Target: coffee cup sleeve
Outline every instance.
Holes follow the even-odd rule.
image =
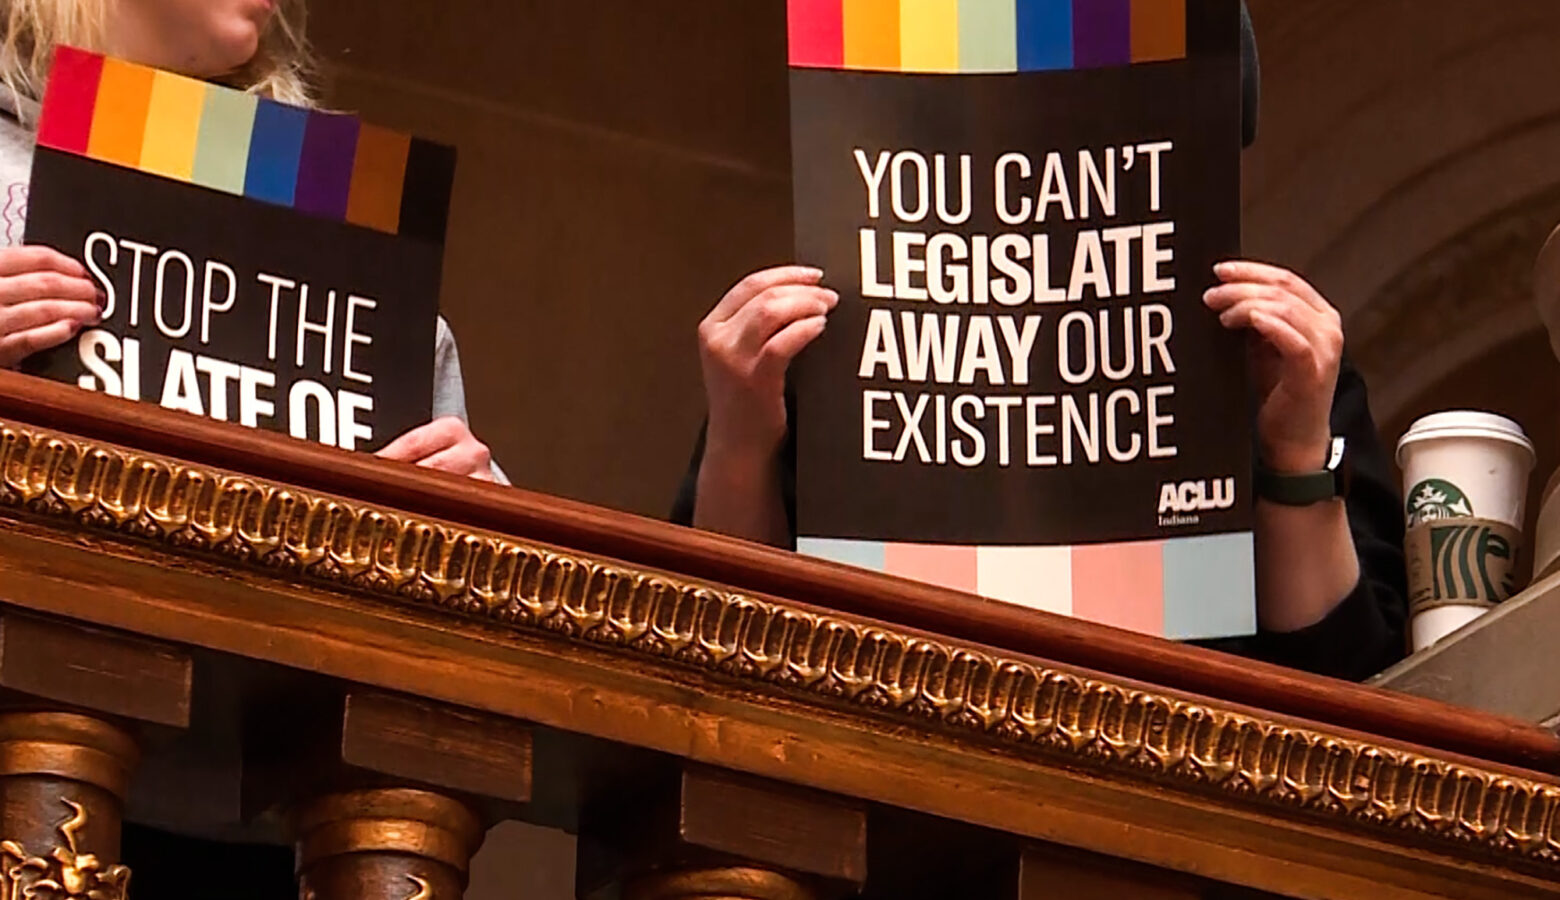
[[[1442,606],[1471,606],[1492,607],[1514,596],[1517,591],[1516,573],[1522,540],[1521,531],[1504,522],[1470,517],[1452,517],[1425,522],[1408,531],[1405,545],[1411,608],[1413,615]]]

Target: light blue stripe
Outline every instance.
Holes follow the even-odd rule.
[[[1254,547],[1253,535],[1249,532],[1168,540],[1163,546],[1164,614],[1165,636],[1178,641],[1253,635],[1257,632]]]
[[[880,572],[886,569],[886,546],[883,542],[816,538],[798,538],[797,549],[800,554]]]

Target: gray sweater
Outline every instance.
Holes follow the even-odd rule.
[[[12,92],[0,86],[0,247],[9,247],[21,243],[25,228],[28,193],[36,135],[30,126],[37,122],[38,104],[24,98],[18,103]],[[438,316],[434,353],[435,362],[432,407],[432,418],[456,417],[469,423],[457,345],[452,331],[443,317]],[[507,478],[495,462],[493,466],[494,476],[499,483],[508,484]]]

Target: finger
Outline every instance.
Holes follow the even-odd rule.
[[[1276,287],[1264,284],[1248,282],[1239,282],[1220,285],[1209,289],[1204,293],[1204,302],[1211,309],[1221,312],[1240,302],[1251,300],[1268,300],[1279,301],[1284,292]]]
[[[1288,363],[1299,364],[1308,372],[1315,372],[1320,355],[1317,342],[1303,330],[1279,313],[1274,307],[1252,303],[1239,306],[1221,316],[1221,322],[1228,328],[1247,329]]]
[[[769,340],[761,351],[756,372],[765,377],[783,377],[788,366],[797,355],[819,337],[826,328],[827,320],[825,316],[816,316],[792,323]]]
[[[93,325],[101,321],[101,309],[94,303],[86,303],[79,301],[51,300],[40,300],[19,303],[0,309],[0,331],[11,333],[28,330],[68,319],[82,325]]]
[[[463,436],[462,429],[455,428],[453,424],[459,420],[444,418],[425,424],[403,434],[379,450],[376,455],[382,458],[405,462],[416,462],[428,458],[457,444]]]
[[[1284,359],[1309,366],[1313,366],[1315,361],[1314,345],[1289,323],[1260,311],[1254,311],[1251,316],[1250,327],[1256,333]]]
[[[752,302],[726,323],[726,327],[736,330],[738,348],[746,354],[756,354],[778,333],[800,320],[827,315],[837,305],[838,295],[831,291],[817,287],[783,286],[771,289]]]
[[[1285,287],[1249,282],[1238,282],[1214,287],[1204,293],[1204,303],[1213,311],[1222,312],[1244,302],[1262,301],[1290,308],[1305,316],[1313,317],[1328,315]]]
[[[50,247],[39,245],[25,245],[0,250],[0,276],[9,276],[36,272],[51,271],[75,277],[86,278],[88,273],[81,263]]]
[[[490,452],[487,447],[475,440],[464,442],[416,462],[419,466],[485,480],[492,480]]]
[[[707,317],[708,321],[723,322],[728,320],[755,298],[769,289],[784,285],[815,286],[821,282],[824,273],[820,269],[802,266],[780,266],[751,274],[729,290]]]
[[[81,324],[73,320],[62,320],[40,327],[12,333],[0,339],[0,362],[7,366],[12,366],[34,354],[63,344],[72,339],[81,329]]]
[[[7,305],[22,302],[41,300],[72,300],[97,304],[100,293],[98,286],[87,278],[67,275],[51,271],[43,271],[0,277],[0,304]]]
[[[1281,288],[1292,293],[1309,305],[1319,310],[1333,310],[1332,306],[1308,281],[1291,271],[1283,268],[1262,263],[1241,260],[1223,262],[1215,266],[1215,273],[1224,283],[1257,283]]]
[[[1319,346],[1323,335],[1322,324],[1312,307],[1296,302],[1294,298],[1275,300],[1260,297],[1240,301],[1220,313],[1220,321],[1227,328],[1250,327],[1251,314],[1255,312],[1286,322],[1315,346]]]

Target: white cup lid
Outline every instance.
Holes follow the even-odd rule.
[[[1536,462],[1536,454],[1532,443],[1518,423],[1506,417],[1487,412],[1462,410],[1441,412],[1425,416],[1414,422],[1398,443],[1397,456],[1399,465],[1403,464],[1404,451],[1409,445],[1432,440],[1455,438],[1477,438],[1499,440],[1521,447],[1529,458]]]

